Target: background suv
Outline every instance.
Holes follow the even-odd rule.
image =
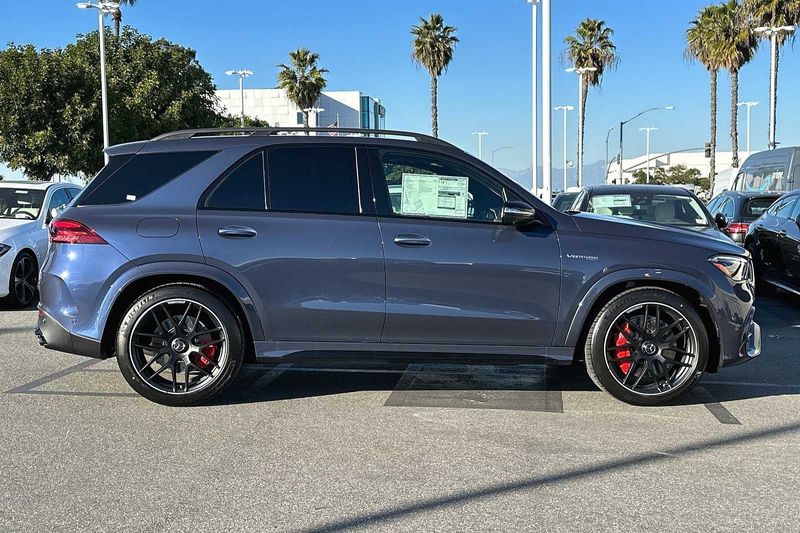
[[[231,383],[244,360],[264,362],[304,358],[398,357],[406,360],[568,364],[583,360],[594,382],[621,400],[638,404],[661,404],[689,390],[704,372],[753,358],[760,352],[760,330],[754,322],[752,266],[746,253],[726,237],[589,214],[565,214],[549,207],[491,167],[443,141],[418,134],[339,129],[188,130],[109,149],[110,162],[51,226],[51,249],[43,269],[38,337],[48,347],[95,357],[116,356],[127,382],[146,398],[172,406],[205,402]]]

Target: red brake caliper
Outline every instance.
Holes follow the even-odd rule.
[[[216,361],[217,353],[217,345],[211,345],[205,347],[200,350],[200,354],[196,360],[196,364],[202,368],[205,369],[212,365],[212,361]],[[206,342],[206,339],[201,339],[205,342]]]
[[[616,356],[618,359],[630,357],[631,353],[629,348],[618,348],[616,351]],[[616,335],[615,346],[624,346],[630,343],[621,332]],[[629,371],[632,364],[627,361],[617,363],[621,371],[626,375]],[[623,329],[625,333],[630,335],[631,332],[629,323],[625,322]]]

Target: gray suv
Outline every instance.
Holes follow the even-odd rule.
[[[124,377],[137,392],[153,401],[175,406],[204,403],[230,385],[244,362],[268,363],[326,358],[337,361],[360,358],[501,363],[584,363],[595,384],[625,402],[648,406],[668,402],[690,389],[704,373],[751,359],[760,353],[760,329],[754,322],[753,268],[748,254],[726,238],[594,214],[564,214],[546,205],[497,171],[446,142],[419,134],[386,131],[270,128],[180,131],[108,149],[110,162],[50,226],[51,245],[40,279],[41,301],[36,336],[49,348],[100,358],[116,356]]]

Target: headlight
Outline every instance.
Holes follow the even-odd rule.
[[[6,244],[0,244],[0,257],[1,257],[7,253],[11,248],[12,247]]]
[[[736,282],[752,281],[753,277],[753,270],[751,260],[745,257],[730,255],[715,255],[708,260],[719,270],[732,280]]]

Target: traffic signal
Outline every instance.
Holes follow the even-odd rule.
[[[707,142],[705,143],[704,154],[705,158],[710,158],[711,156],[711,142]]]

